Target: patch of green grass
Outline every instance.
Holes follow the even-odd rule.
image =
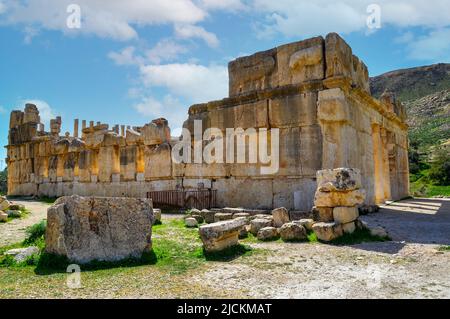
[[[318,241],[318,239],[316,235],[313,231],[309,231],[307,235],[307,238],[310,243],[317,243]]]
[[[439,246],[439,251],[446,251],[450,252],[450,245],[444,245],[440,247]]]
[[[342,236],[330,242],[331,244],[338,245],[350,245],[359,244],[365,242],[381,242],[388,241],[392,240],[388,237],[384,237],[374,236],[370,234],[370,230],[365,229],[361,230],[356,229],[354,233],[350,234],[345,234]]]

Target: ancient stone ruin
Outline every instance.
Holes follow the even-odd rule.
[[[127,258],[141,258],[142,254],[152,249],[151,237],[153,224],[155,220],[151,200],[147,199],[95,197],[84,197],[73,195],[59,198],[47,211],[47,224],[45,238],[45,249],[47,253],[65,256],[71,261],[79,263],[87,263],[94,260],[103,261],[117,261]]]
[[[217,206],[269,209],[278,207],[307,211],[313,207],[317,184],[315,171],[340,167],[358,168],[361,173],[361,185],[365,192],[364,203],[368,205],[401,198],[409,194],[407,143],[407,126],[405,122],[405,110],[390,93],[377,100],[370,93],[367,68],[341,37],[333,33],[324,38],[318,37],[284,45],[246,57],[239,58],[229,63],[229,98],[191,106],[184,127],[194,133],[195,119],[202,122],[202,132],[209,128],[217,128],[225,134],[226,128],[279,129],[279,169],[272,174],[265,174],[260,168],[267,166],[267,162],[223,163],[177,163],[172,160],[171,151],[178,139],[172,138],[167,120],[159,119],[140,127],[130,127],[82,121],[79,135],[79,121],[75,120],[73,134],[61,135],[61,117],[50,122],[50,132],[45,131],[35,105],[27,104],[24,111],[11,112],[7,153],[9,195],[34,195],[51,197],[76,194],[81,195],[106,196],[145,197],[147,192],[202,188],[217,190]],[[247,133],[246,154],[252,141],[252,133]]]

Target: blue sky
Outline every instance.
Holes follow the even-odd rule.
[[[158,117],[165,116],[173,129],[180,127],[187,116],[187,109],[192,104],[226,97],[228,88],[227,62],[235,58],[279,45],[334,31],[340,33],[352,47],[354,52],[366,63],[372,76],[391,70],[441,62],[450,62],[450,3],[446,0],[425,1],[421,0],[342,0],[336,1],[312,0],[133,0],[129,1],[111,0],[0,0],[0,144],[6,145],[9,114],[12,109],[21,109],[28,100],[37,103],[47,130],[49,119],[57,115],[63,117],[63,132],[72,130],[73,118],[107,122],[111,124],[141,125]],[[369,29],[366,22],[368,15],[367,6],[376,3],[380,9],[381,29]],[[69,29],[66,20],[74,15],[66,9],[71,3],[80,7],[81,29]],[[7,154],[2,147],[0,156],[3,160]]]

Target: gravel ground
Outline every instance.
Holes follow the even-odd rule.
[[[26,238],[26,228],[41,221],[41,220],[46,218],[47,208],[51,205],[49,204],[32,200],[21,199],[19,200],[12,200],[13,203],[18,204],[23,204],[30,212],[26,217],[22,218],[14,219],[7,223],[0,223],[0,246],[4,246],[22,241]]]

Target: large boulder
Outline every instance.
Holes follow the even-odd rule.
[[[361,175],[359,169],[347,168],[338,168],[336,169],[330,169],[320,170],[316,173],[318,189],[323,192],[349,191],[358,189],[362,187],[361,180]]]
[[[366,195],[364,190],[360,189],[358,190],[354,190],[346,192],[326,192],[318,190],[316,191],[314,201],[316,207],[329,207],[346,206],[350,207],[359,205],[363,203]]]
[[[330,223],[318,222],[320,223],[315,223],[313,226],[313,230],[319,240],[327,242],[335,239],[342,236],[343,234],[343,229],[341,224],[334,223]]]
[[[205,225],[199,226],[199,233],[202,240],[205,251],[210,252],[215,252],[220,251],[231,246],[238,244],[239,235],[242,229],[246,224],[245,218],[239,218],[231,220],[227,220]]]
[[[315,221],[312,219],[299,219],[301,220],[294,221],[292,222],[303,227],[307,230],[312,231],[312,226],[314,225]]]
[[[215,217],[216,212],[211,210],[203,209],[201,212],[205,222],[208,223],[214,223]]]
[[[278,238],[279,236],[277,229],[274,227],[263,227],[257,232],[257,236],[258,240],[266,241],[268,240],[272,240]]]
[[[284,241],[294,241],[305,240],[307,237],[306,229],[301,225],[298,223],[294,222],[290,222],[283,225],[279,230],[281,238]]]
[[[84,197],[74,195],[60,198],[47,210],[47,225],[45,237],[46,245],[46,252],[59,255],[66,256],[71,261],[82,264],[95,260],[106,261],[116,261],[130,257],[140,258],[144,252],[150,251],[152,247],[151,237],[154,218],[151,199],[145,199],[110,197]]]
[[[274,226],[276,227],[280,227],[284,224],[289,222],[290,221],[289,217],[289,213],[287,209],[283,207],[279,208],[277,208],[273,210],[272,209],[272,214],[274,221]]]
[[[270,227],[273,225],[273,221],[269,219],[263,218],[255,218],[257,219],[253,219],[250,223],[250,232],[255,236],[257,235],[258,231],[262,228],[266,227]]]

